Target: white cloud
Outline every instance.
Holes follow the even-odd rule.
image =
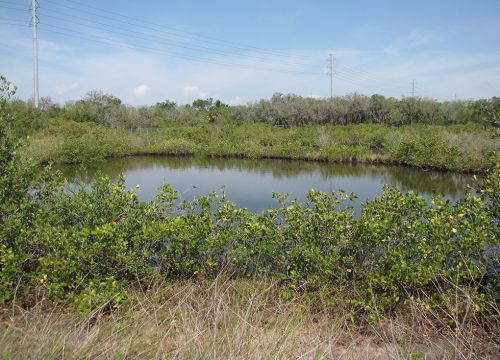
[[[412,79],[416,79],[416,95],[445,99],[453,98],[455,92],[459,98],[491,97],[500,93],[500,50],[478,51],[421,51],[416,53],[405,49],[403,41],[393,41],[397,46],[376,50],[343,48],[308,51],[294,50],[300,57],[309,59],[313,66],[289,68],[302,74],[265,70],[278,68],[279,58],[270,57],[269,66],[250,57],[263,55],[248,53],[246,58],[225,56],[211,58],[214,62],[239,63],[242,67],[219,65],[178,59],[150,52],[119,49],[111,47],[89,47],[83,52],[77,47],[68,47],[58,42],[47,45],[40,57],[40,88],[42,96],[50,96],[56,101],[62,103],[80,98],[89,90],[103,90],[120,98],[125,103],[134,105],[151,104],[168,99],[183,104],[192,102],[194,98],[205,98],[209,96],[230,104],[242,104],[264,98],[270,98],[274,92],[293,93],[305,96],[328,97],[330,92],[330,80],[323,72],[327,53],[335,53],[336,61],[334,84],[334,93],[341,96],[353,92],[357,92],[370,95],[374,93],[397,97],[410,94]],[[25,99],[32,96],[32,78],[31,41],[28,35],[0,26],[0,33],[6,34],[0,42],[0,69],[12,83],[18,86],[17,96]],[[411,39],[417,36],[413,33],[407,36]]]
[[[148,85],[142,84],[134,88],[133,93],[134,95],[139,97],[142,96],[143,96],[150,91],[150,87]]]
[[[73,83],[69,84],[59,84],[55,86],[55,91],[57,95],[63,95],[68,93],[79,88],[79,84],[77,83]]]
[[[186,85],[188,86],[184,86],[183,91],[186,94],[194,96],[200,98],[205,98],[210,94],[207,92],[203,91],[198,87],[200,86],[192,85]]]
[[[229,104],[232,105],[241,105],[242,103],[242,98],[239,96],[237,96],[235,97],[229,101]]]

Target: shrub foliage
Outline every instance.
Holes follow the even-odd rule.
[[[170,280],[198,277],[212,277],[221,272],[227,272],[237,277],[271,276],[279,279],[296,291],[345,291],[347,302],[363,309],[388,309],[409,296],[417,296],[422,292],[433,292],[437,284],[455,284],[476,289],[479,299],[494,300],[498,274],[498,199],[499,167],[492,168],[480,189],[454,204],[437,197],[430,202],[410,192],[405,194],[388,186],[380,197],[365,203],[360,216],[355,219],[352,208],[344,204],[356,196],[342,192],[330,194],[311,190],[303,204],[276,193],[280,207],[257,214],[238,208],[226,198],[224,192],[209,194],[191,201],[178,202],[177,192],[167,185],[160,187],[156,201],[141,203],[134,192],[126,189],[123,180],[113,184],[108,178],[99,178],[90,187],[80,186],[69,188],[50,167],[43,170],[20,158],[16,141],[9,133],[9,119],[5,99],[14,91],[2,77],[0,111],[0,302],[23,299],[28,303],[33,294],[44,293],[55,301],[69,301],[82,311],[87,311],[108,302],[110,306],[119,306],[127,297],[127,290],[132,286],[147,287],[154,276]],[[409,143],[403,146],[434,146]]]

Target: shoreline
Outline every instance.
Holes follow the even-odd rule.
[[[376,125],[330,126],[309,126],[300,128],[284,129],[258,124],[201,124],[190,126],[178,124],[163,128],[155,133],[143,134],[116,131],[102,126],[65,121],[65,124],[49,123],[46,129],[30,136],[23,151],[25,157],[29,156],[38,162],[63,164],[78,163],[91,163],[102,159],[144,155],[161,156],[186,156],[243,159],[277,159],[332,163],[400,165],[422,170],[435,170],[449,172],[479,174],[496,162],[500,141],[490,137],[488,133],[476,128],[428,126],[389,128]]]
[[[390,159],[383,155],[378,155],[371,159],[354,157],[340,159],[336,159],[304,157],[290,157],[278,155],[250,156],[247,154],[214,154],[199,152],[182,153],[174,152],[149,152],[139,151],[125,154],[113,154],[97,160],[89,162],[82,161],[68,162],[60,162],[49,159],[41,160],[39,164],[46,165],[52,164],[59,165],[74,165],[98,163],[102,161],[107,161],[131,157],[181,157],[222,159],[261,160],[283,160],[292,162],[296,161],[327,164],[375,165],[401,167],[421,171],[435,171],[445,173],[459,174],[482,175],[488,169],[454,169],[430,166],[428,167],[421,167],[403,162]]]

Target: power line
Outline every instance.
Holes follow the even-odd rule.
[[[349,73],[355,74],[363,78],[376,82],[390,83],[398,87],[402,88],[406,88],[406,86],[401,82],[392,80],[385,77],[383,77],[383,78],[372,73],[370,73],[364,70],[357,69],[351,66],[350,66],[343,63],[338,65],[341,65],[339,66],[345,68],[345,71]]]
[[[132,30],[126,28],[113,26],[105,23],[90,20],[80,17],[76,17],[86,22],[103,26],[111,30],[104,29],[73,20],[69,20],[60,17],[47,14],[44,11],[42,16],[61,21],[79,25],[108,32],[114,34],[122,35],[148,41],[152,40],[154,38],[159,39],[159,42],[168,45],[186,49],[198,51],[201,49],[207,50],[220,55],[228,55],[255,60],[260,62],[264,62],[267,64],[271,61],[276,63],[279,62],[286,66],[311,66],[311,64],[300,63],[287,61],[288,60],[266,58],[261,56],[249,55],[238,53],[233,51],[221,50],[199,45],[189,45],[157,35],[153,35],[143,32]],[[57,11],[56,12],[69,16],[70,15]],[[136,34],[145,35],[140,37]],[[121,30],[117,32],[115,29]]]
[[[81,38],[85,40],[94,41],[108,45],[112,45],[124,48],[133,49],[138,48],[162,54],[167,54],[176,57],[191,60],[226,66],[235,66],[247,68],[256,69],[255,67],[243,64],[224,62],[217,60],[205,59],[184,54],[176,53],[142,45],[133,45],[125,44],[109,38],[100,36],[84,34],[67,28],[48,24],[42,24],[43,27],[47,26],[65,31],[63,32],[47,29],[44,30],[61,35]],[[263,70],[283,73],[303,75],[323,75],[320,73],[305,71],[292,71],[280,69],[268,68],[264,68]],[[366,83],[366,81],[350,77],[341,73],[335,73],[336,76],[342,80],[357,85]],[[67,34],[68,31],[74,34]]]
[[[62,4],[56,1],[50,0],[45,1],[70,9],[74,10],[109,20],[126,24],[132,26],[141,27],[156,31],[161,31],[180,38],[188,38],[192,41],[201,41],[205,44],[208,42],[222,46],[241,49],[239,50],[256,51],[270,55],[309,60],[309,58],[290,54],[289,53],[275,50],[271,50],[263,48],[215,38],[208,36],[182,30],[132,17],[112,11],[75,1],[65,0],[78,6],[83,7],[83,9],[65,4]],[[107,13],[108,16],[86,10],[88,8],[90,8]],[[143,24],[139,25],[121,19],[117,19],[116,16],[134,21],[134,22]],[[109,16],[109,14],[113,14],[114,16]]]
[[[282,66],[315,68],[308,58],[278,51],[275,51],[218,39],[157,24],[135,18],[115,12],[88,5],[78,1],[65,0],[67,2],[74,3],[81,7],[85,5],[85,9],[67,5],[51,0],[45,0],[50,3],[96,17],[108,20],[106,23],[52,9],[50,15],[43,10],[43,16],[64,22],[80,25],[86,28],[92,28],[112,34],[116,34],[148,41],[161,40],[154,42],[163,44],[177,50],[184,49],[197,52],[205,50],[217,55],[238,57],[268,64],[272,62]],[[318,72],[308,71],[295,71],[291,69],[258,68],[250,65],[194,56],[181,52],[170,51],[142,45],[133,45],[121,43],[115,40],[100,36],[90,35],[63,27],[47,24],[42,24],[45,31],[65,36],[76,37],[86,40],[129,49],[142,49],[168,55],[179,58],[218,65],[231,66],[299,75],[322,75]],[[330,60],[330,96],[333,97],[333,75],[342,81],[359,86],[358,84],[371,84],[378,88],[386,88],[392,91],[396,88],[402,88],[392,80],[382,79],[362,70],[357,70],[349,66],[341,64],[337,71],[333,72],[333,56]],[[104,12],[107,16],[86,10],[88,8],[95,9]],[[128,29],[112,23],[116,22],[129,25]],[[255,52],[252,55],[238,52],[242,50]],[[299,62],[292,59],[307,59],[309,63]],[[0,7],[6,7],[2,3],[13,5],[11,3],[1,0]],[[63,30],[63,32],[44,28],[45,26]],[[25,11],[27,10],[17,7],[12,9],[16,11]],[[64,17],[54,16],[53,12],[63,15]],[[185,44],[186,39],[195,43]],[[73,19],[80,19],[86,23],[78,22]],[[85,23],[96,24],[102,27],[93,26]],[[207,45],[212,43],[216,48]],[[123,18],[117,20],[117,16]],[[168,37],[162,36],[167,33]],[[146,30],[154,33],[144,32]],[[281,58],[287,56],[286,60]],[[198,43],[203,40],[203,44]]]
[[[14,7],[10,6],[0,5],[0,8],[11,10],[17,11],[21,11],[24,12],[29,11],[29,8]]]
[[[399,90],[407,89],[407,87],[388,79],[376,79],[378,78],[368,76],[361,73],[357,73],[353,71],[348,68],[346,68],[346,65],[340,64],[339,64],[336,71],[344,73],[347,76],[352,76],[360,79],[364,81],[365,82],[367,82],[375,84],[383,84],[391,87],[401,89]]]
[[[295,71],[270,68],[258,68],[244,64],[224,62],[217,60],[202,58],[184,54],[176,53],[142,45],[131,45],[108,38],[94,35],[90,35],[72,30],[62,27],[42,23],[41,28],[45,31],[69,37],[74,37],[89,41],[100,43],[107,45],[111,45],[123,48],[135,50],[140,49],[182,59],[225,66],[240,67],[250,69],[284,73],[298,75],[322,75],[324,74],[301,71]],[[64,30],[64,32],[55,30],[46,29],[47,26],[58,29]]]
[[[25,20],[17,19],[1,18],[0,16],[0,21],[3,21],[16,23],[20,23],[29,24],[27,23],[32,21],[30,20],[31,21]]]
[[[135,35],[136,33],[143,34],[150,37],[150,34],[134,31],[120,27],[112,26],[111,25],[79,17],[85,21],[91,23],[95,23],[107,27],[113,30],[103,29],[78,22],[72,21],[72,23],[80,24],[80,25],[113,33],[120,34],[144,40],[149,40],[151,39]],[[351,72],[344,72],[340,69],[338,74],[343,74],[344,78],[352,80],[354,76],[358,82],[362,84],[366,84],[366,82],[373,83],[381,82],[381,81],[366,77],[361,78],[361,81],[357,79],[358,75]],[[165,39],[164,37],[154,35],[152,36],[162,40],[162,42],[170,45],[174,45],[191,50],[199,50],[201,47],[191,46],[187,46],[183,44],[178,45],[178,43],[169,39]],[[235,54],[245,58],[256,58],[269,63],[266,59],[254,56],[246,56],[242,54]],[[44,16],[67,22],[67,20],[59,17],[46,14]],[[286,66],[299,65],[307,65],[300,63],[287,63]],[[128,32],[126,34],[122,32],[116,32],[115,28]],[[225,55],[227,53],[215,50],[217,54]],[[57,12],[69,16],[69,14],[56,11]],[[213,50],[212,48],[202,47],[209,50]],[[284,61],[278,59],[273,62]],[[388,87],[392,84],[390,84],[381,87]],[[398,87],[400,86],[392,85],[392,87]],[[129,34],[131,32],[134,34]]]
[[[0,24],[5,25],[13,26],[18,27],[23,27],[28,28],[31,26],[27,24],[16,23],[5,21],[0,21]]]
[[[352,77],[351,75],[343,73],[337,70],[335,72],[335,78],[349,83],[357,86],[362,85],[370,85],[373,87],[377,88],[391,90],[389,91],[394,92],[395,88],[389,85],[379,84],[374,84],[371,82],[366,81],[368,80]]]

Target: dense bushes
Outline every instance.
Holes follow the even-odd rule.
[[[350,289],[347,300],[364,307],[372,307],[372,297],[376,294],[378,306],[387,308],[420,291],[432,292],[434,280],[446,279],[461,286],[479,286],[475,281],[494,281],[485,277],[488,263],[488,247],[499,245],[494,213],[488,206],[491,200],[471,195],[454,205],[436,197],[431,204],[411,193],[403,194],[392,188],[385,189],[382,196],[364,205],[361,216],[355,220],[352,209],[339,206],[350,197],[344,194],[332,195],[311,191],[305,204],[279,197],[282,207],[256,215],[245,209],[237,209],[220,194],[212,194],[175,206],[177,193],[166,185],[160,190],[157,201],[141,204],[134,193],[125,190],[123,182],[112,184],[101,178],[88,189],[82,188],[69,192],[57,187],[37,198],[37,207],[22,207],[21,214],[11,209],[2,219],[2,298],[9,301],[17,291],[17,298],[42,291],[54,300],[72,299],[81,309],[91,308],[112,295],[115,307],[126,297],[126,289],[133,284],[144,286],[157,274],[170,280],[204,276],[210,277],[224,271],[239,277],[266,275],[279,278],[294,288],[317,290]],[[486,194],[498,197],[498,189],[486,189]],[[498,180],[498,169],[494,169],[490,184]]]
[[[431,136],[427,137],[419,137],[412,139],[404,140],[397,145],[395,149],[393,149],[393,158],[398,160],[403,163],[423,168],[430,167],[445,169],[453,169],[460,165],[459,162],[463,159],[461,151],[456,146],[450,145],[442,139],[436,136]]]
[[[480,171],[489,166],[499,146],[498,121],[500,114],[500,99],[495,97],[489,100],[446,102],[417,98],[394,99],[376,95],[369,97],[355,94],[330,100],[305,98],[295,95],[276,94],[270,99],[243,106],[228,106],[218,101],[198,99],[191,105],[180,106],[170,101],[164,101],[153,106],[133,107],[122,104],[121,100],[111,95],[93,91],[81,100],[60,106],[44,98],[40,109],[35,109],[28,103],[18,100],[6,102],[7,110],[12,114],[10,130],[17,138],[30,136],[28,155],[40,161],[71,162],[88,162],[102,159],[106,157],[133,154],[196,154],[214,156],[230,156],[254,158],[264,157],[351,162],[381,162],[399,163],[422,167],[467,171]]]
[[[12,114],[16,131],[20,135],[26,135],[41,128],[48,119],[58,118],[78,122],[92,122],[116,129],[154,129],[172,124],[183,125],[191,125],[210,122],[224,123],[234,121],[246,123],[262,122],[273,126],[292,127],[315,124],[324,125],[340,125],[372,123],[394,126],[418,124],[451,125],[473,122],[489,128],[499,129],[500,123],[500,98],[494,97],[488,100],[443,102],[424,98],[386,98],[381,95],[366,96],[355,94],[329,99],[304,98],[293,94],[284,95],[280,93],[275,94],[270,100],[262,100],[242,106],[229,106],[213,99],[199,99],[194,101],[192,105],[178,105],[170,101],[161,102],[153,106],[132,107],[122,104],[121,100],[111,95],[96,91],[90,91],[83,99],[60,106],[51,102],[50,98],[43,98],[41,109],[34,109],[31,104],[18,100],[10,101],[7,105]]]
[[[486,126],[499,126],[500,108],[500,98],[495,97],[489,100],[444,102],[421,98],[404,98],[400,100],[393,98],[386,98],[381,95],[375,95],[371,97],[355,94],[335,98],[331,100],[306,98],[291,94],[285,95],[278,93],[269,100],[262,100],[246,106],[233,107],[230,113],[232,117],[245,122],[264,122],[271,125],[287,127],[300,126],[306,124],[326,124],[341,125],[367,123],[376,123],[395,126],[418,124],[448,125],[471,122],[476,122]]]
[[[225,271],[236,277],[272,276],[298,291],[320,290],[326,294],[342,293],[345,301],[358,310],[388,309],[409,296],[418,296],[422,292],[436,294],[436,305],[442,292],[436,292],[436,286],[455,291],[455,286],[472,288],[480,311],[481,301],[495,301],[498,279],[498,229],[499,167],[492,169],[476,195],[468,194],[465,199],[454,205],[438,197],[430,203],[412,193],[403,194],[392,188],[386,188],[381,197],[364,204],[359,218],[354,218],[352,208],[340,206],[355,195],[322,193],[311,190],[305,203],[299,203],[276,194],[281,207],[258,214],[237,208],[221,194],[214,193],[188,202],[177,203],[178,194],[166,184],[160,189],[156,201],[141,204],[133,191],[126,191],[123,180],[114,184],[102,177],[90,186],[68,187],[50,167],[41,172],[31,163],[22,160],[15,140],[9,133],[9,118],[5,100],[0,100],[0,302],[22,299],[27,306],[35,294],[45,294],[54,301],[68,301],[83,312],[107,303],[111,308],[121,305],[131,287],[146,287],[154,277],[172,280],[202,276],[210,277]],[[11,86],[3,78],[0,88],[3,98],[12,94]],[[194,140],[208,135],[195,129],[188,137]],[[303,147],[314,147],[315,143],[302,137]],[[307,128],[310,134],[316,133],[316,128]]]
[[[44,129],[29,137],[29,146],[23,152],[39,161],[72,162],[89,162],[107,157],[134,154],[190,154],[221,157],[272,158],[300,159],[339,162],[380,162],[406,164],[419,167],[466,171],[481,171],[492,165],[500,140],[490,136],[489,132],[474,124],[449,126],[417,125],[391,128],[378,124],[364,124],[337,126],[327,125],[312,125],[283,129],[261,123],[251,124],[222,123],[192,125],[169,125],[157,131],[147,132],[130,132],[111,129],[96,124],[57,120],[45,122]]]
[[[57,161],[67,163],[71,163],[90,162],[102,160],[107,157],[126,154],[127,147],[118,136],[114,136],[105,131],[97,129],[96,128],[77,137],[66,138],[57,150]]]

